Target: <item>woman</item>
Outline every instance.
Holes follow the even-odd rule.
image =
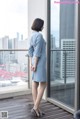
[[[34,105],[33,109],[30,111],[38,117],[44,114],[44,113],[41,112],[39,108],[40,104],[40,102],[42,98],[46,85],[46,43],[44,39],[43,38],[42,34],[39,32],[43,30],[44,21],[41,19],[38,18],[34,20],[31,28],[33,30],[33,34],[32,32],[30,40],[30,45],[28,53],[30,58],[30,62],[32,74],[32,93]]]

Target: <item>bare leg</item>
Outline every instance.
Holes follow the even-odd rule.
[[[33,80],[32,85],[32,93],[34,105],[35,105],[35,103],[37,96],[37,91],[39,83],[38,82],[34,82]]]
[[[37,97],[35,102],[34,109],[38,110],[39,108],[40,102],[42,98],[46,85],[46,83],[44,82],[40,82],[39,84]]]

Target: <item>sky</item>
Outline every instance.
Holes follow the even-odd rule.
[[[54,1],[60,1],[58,0],[51,0],[51,25],[53,26],[52,28],[53,31],[53,28],[54,27],[55,30],[57,31],[59,28],[59,18],[60,6],[59,4],[54,3]]]
[[[57,4],[53,2],[56,1],[60,1],[58,0],[51,0],[51,35],[52,33],[55,38],[55,42],[57,47],[59,47],[59,28],[60,14],[60,4]]]
[[[27,4],[28,6],[27,1],[29,0],[0,0],[0,38],[6,36],[4,35],[8,35],[11,39],[12,38],[16,37],[16,33],[19,32],[21,34],[23,34],[23,38],[27,38],[28,33],[27,28],[28,30],[28,23],[27,25],[28,19],[28,8]]]

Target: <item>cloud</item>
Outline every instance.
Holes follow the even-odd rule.
[[[20,32],[21,33],[26,37],[27,37],[27,24],[28,16],[27,18],[28,14],[28,11],[27,0],[1,0],[0,3],[0,37],[5,36],[3,35],[8,35],[12,37],[14,37],[16,33],[16,32]]]

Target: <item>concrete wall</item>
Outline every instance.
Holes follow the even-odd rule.
[[[31,26],[33,22],[34,19],[37,18],[42,18],[43,19],[45,23],[44,22],[44,26],[43,35],[46,41],[47,37],[47,0],[28,0],[28,37],[31,33]]]
[[[43,36],[45,39],[46,41],[47,39],[47,0],[28,0],[28,38],[30,36],[31,32],[32,32],[31,27],[32,24],[34,19],[36,18],[40,18],[44,20],[44,30],[42,32]],[[45,100],[46,98],[46,89],[43,97]]]

